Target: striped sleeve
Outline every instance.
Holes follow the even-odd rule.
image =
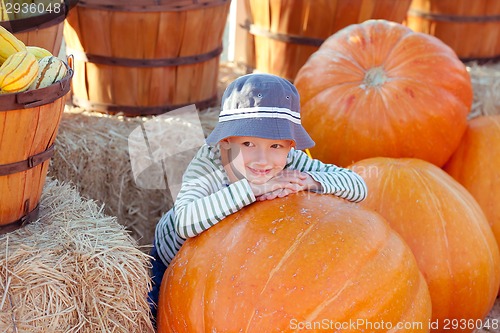
[[[224,175],[217,167],[206,151],[208,147],[204,146],[190,164],[184,174],[182,187],[179,193],[174,206],[175,214],[175,220],[174,224],[177,232],[180,237],[185,238],[193,237],[198,235],[226,217],[248,205],[256,200],[254,195],[246,178],[228,185],[224,185]]]
[[[306,153],[299,150],[292,149],[289,154],[287,164],[288,168],[308,173],[311,177],[322,185],[322,190],[317,193],[333,194],[353,202],[359,202],[365,199],[367,194],[367,188],[363,178],[351,170],[339,167],[332,164],[327,164],[315,159],[309,158]]]
[[[168,266],[175,256],[180,249],[185,240],[178,235],[175,231],[174,222],[174,217],[173,208],[164,214],[158,223],[155,232],[155,245],[158,254],[164,264]]]

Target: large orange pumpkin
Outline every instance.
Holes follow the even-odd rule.
[[[478,204],[466,189],[440,168],[430,163],[417,159],[370,158],[356,163],[350,167],[359,173],[366,181],[369,195],[361,205],[379,212],[404,239],[413,251],[420,269],[427,281],[432,301],[433,321],[438,323],[436,332],[450,332],[452,320],[463,321],[452,332],[470,332],[477,326],[478,320],[484,319],[493,306],[500,283],[500,261],[499,252],[495,239],[484,214]]]
[[[500,115],[493,115],[489,116],[481,116],[470,120],[467,130],[459,146],[445,166],[444,169],[470,192],[482,208],[491,225],[497,241],[500,245],[500,144]]]
[[[428,290],[409,248],[377,213],[328,195],[298,194],[279,199],[255,203],[232,215],[197,237],[187,241],[169,267],[162,282],[158,313],[159,332],[255,332],[293,332],[301,328],[313,332],[328,329],[345,332],[387,332],[389,327],[395,328],[399,322],[406,326],[393,332],[427,332],[431,311]]]
[[[317,143],[310,153],[324,162],[345,166],[365,158],[382,156],[389,157],[415,157],[442,166],[457,147],[466,127],[466,118],[472,103],[472,86],[465,66],[448,46],[433,36],[415,32],[400,24],[382,20],[369,20],[362,23],[349,26],[329,37],[299,71],[294,82],[301,96],[301,111],[304,126]]]

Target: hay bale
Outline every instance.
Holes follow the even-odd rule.
[[[155,117],[125,117],[118,115],[111,116],[68,106],[63,115],[56,140],[56,151],[51,163],[49,174],[57,179],[74,183],[82,195],[105,204],[105,213],[117,217],[119,223],[127,227],[140,245],[151,245],[154,237],[154,229],[161,215],[172,207],[173,202],[169,189],[149,189],[137,184],[133,174],[128,147],[128,137],[132,131]],[[227,85],[243,73],[242,69],[230,63],[223,63],[220,67],[218,86],[218,93],[220,97]],[[205,137],[212,131],[218,120],[219,107],[199,111],[199,116]],[[190,155],[186,155],[177,161],[178,166],[173,169],[177,175],[182,174]],[[171,131],[177,131],[180,136],[190,132],[182,122],[178,122],[178,126],[170,127]],[[172,142],[173,146],[180,142]]]
[[[493,307],[485,318],[481,322],[477,321],[475,323],[475,327],[478,328],[472,332],[477,333],[500,333],[500,298],[497,298],[496,302],[494,303]]]
[[[148,245],[152,244],[156,224],[162,214],[172,207],[173,201],[168,188],[153,189],[137,183],[133,173],[131,161],[129,154],[129,134],[155,117],[138,117],[130,118],[117,115],[106,115],[75,108],[67,108],[63,115],[56,140],[56,150],[49,169],[49,175],[57,179],[75,184],[82,195],[105,204],[105,213],[117,217],[119,223],[125,226],[130,230],[133,237],[142,245]],[[165,125],[164,129],[170,132],[169,138],[173,138],[170,143],[165,143],[167,151],[175,148],[180,141],[176,137],[185,136],[189,129],[188,125],[181,120]],[[212,130],[218,116],[218,109],[210,109],[199,112],[201,123],[206,136]],[[172,169],[178,170],[177,174],[181,174],[188,162],[186,158],[174,162]],[[156,178],[150,172],[148,176]]]
[[[83,200],[75,189],[70,186],[48,178],[42,194],[40,205],[40,220],[14,232],[0,236],[0,327],[2,332],[89,332],[153,332],[149,317],[149,308],[145,297],[149,287],[148,268],[149,258],[137,248],[135,242],[114,217],[105,216],[101,207],[93,201]]]
[[[487,115],[500,114],[500,63],[489,63],[480,65],[476,62],[467,64],[467,68],[470,74],[473,87],[474,97],[473,103],[469,117],[472,118],[481,115]]]

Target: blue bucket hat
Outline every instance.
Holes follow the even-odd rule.
[[[287,80],[271,74],[248,74],[238,78],[229,85],[223,95],[220,115],[218,124],[206,140],[207,144],[214,146],[221,140],[233,136],[246,136],[280,140],[291,140],[295,142],[296,149],[300,150],[313,147],[315,144],[301,124],[299,95],[295,87]]]

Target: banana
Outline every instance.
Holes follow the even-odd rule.
[[[4,63],[9,56],[17,52],[24,51],[26,50],[26,45],[6,29],[0,25],[0,65]]]
[[[58,58],[54,56],[47,56],[38,61],[39,68],[38,73],[35,79],[29,88],[30,90],[43,88],[51,85],[65,77],[67,69],[66,65],[63,61]]]
[[[20,51],[9,56],[5,62],[0,67],[0,93],[12,93],[21,92],[27,90],[36,78],[39,66],[35,56],[26,51]]]
[[[52,53],[49,51],[43,48],[35,46],[26,46],[27,51],[35,56],[37,60],[38,61],[45,57],[50,56],[52,56]]]

